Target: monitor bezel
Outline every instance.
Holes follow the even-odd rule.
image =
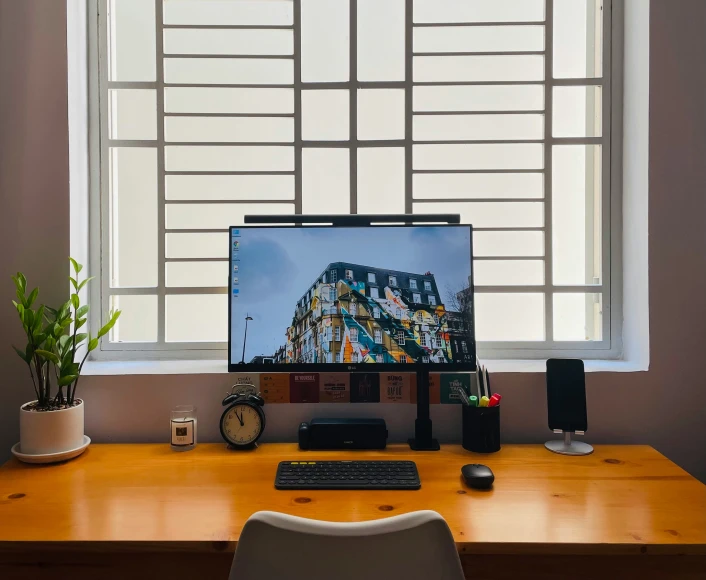
[[[300,373],[304,372],[317,373],[366,372],[402,372],[406,373],[427,372],[472,372],[476,370],[477,352],[475,333],[475,294],[473,266],[473,226],[469,224],[417,224],[413,223],[403,224],[380,224],[362,226],[346,225],[287,225],[271,224],[230,226],[228,238],[228,261],[229,265],[228,286],[228,371],[239,373]],[[369,227],[402,228],[467,228],[469,232],[469,246],[471,260],[469,286],[473,294],[472,306],[474,319],[472,340],[473,362],[467,363],[452,362],[448,363],[408,363],[403,365],[399,363],[305,363],[277,364],[232,362],[232,309],[233,301],[231,293],[233,270],[233,253],[231,249],[234,229],[256,229],[353,228],[360,229]]]

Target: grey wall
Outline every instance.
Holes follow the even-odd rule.
[[[637,373],[593,373],[588,375],[590,442],[649,443],[706,482],[706,389],[703,366],[706,343],[706,163],[706,34],[706,3],[701,0],[652,0],[650,53],[649,250],[650,371]],[[63,289],[64,259],[68,251],[67,149],[63,2],[0,0],[0,133],[0,183],[6,227],[0,231],[0,287],[10,295],[9,273],[20,266],[55,297]],[[221,399],[231,381],[227,375],[169,376],[86,377],[81,391],[87,402],[87,433],[97,441],[166,441],[168,411],[176,403],[198,404],[201,440],[218,440],[217,423]],[[494,385],[504,395],[502,429],[507,442],[540,442],[548,438],[543,374],[497,374]],[[0,459],[17,439],[17,405],[31,394],[22,365],[8,349],[0,348],[3,373],[0,390]],[[268,439],[292,439],[298,422],[311,417],[312,412],[330,414],[333,409],[322,406],[282,405],[268,407]],[[408,436],[414,411],[410,406],[346,406],[345,412],[378,413],[387,419],[395,440]],[[446,441],[457,439],[459,408],[435,408],[437,434]],[[1,345],[16,337],[16,326],[10,306],[0,306]]]

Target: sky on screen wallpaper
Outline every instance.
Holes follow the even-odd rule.
[[[449,335],[449,328],[468,330],[447,311],[454,309],[449,300],[449,290],[459,291],[467,286],[470,272],[470,231],[468,227],[426,227],[318,228],[245,228],[232,230],[230,271],[231,329],[231,362],[280,363],[367,363],[458,362],[471,350],[471,340],[462,342]]]

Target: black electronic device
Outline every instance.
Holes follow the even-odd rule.
[[[329,450],[354,449],[358,450],[371,449],[385,449],[388,435],[384,419],[348,418],[316,418],[307,423],[301,423],[298,434],[299,445],[300,449]]]
[[[485,465],[479,464],[466,464],[461,469],[462,477],[468,486],[475,489],[488,489],[493,485],[494,479],[494,475],[491,469]]]
[[[548,422],[549,428],[555,432],[563,434],[563,440],[553,440],[545,443],[545,447],[553,452],[568,455],[586,455],[592,453],[593,447],[586,443],[572,440],[572,433],[583,435],[587,428],[587,414],[585,380],[585,373],[583,361],[578,359],[548,359],[546,367]]]
[[[416,465],[413,461],[381,460],[379,461],[284,461],[279,463],[275,481],[275,488],[285,490],[319,489],[360,490],[373,489],[396,490],[418,490],[421,484]]]
[[[253,447],[264,431],[266,419],[263,409],[264,401],[261,396],[242,392],[232,392],[222,401],[222,405],[226,407],[220,419],[220,431],[224,440],[234,449],[247,449]],[[234,390],[240,387],[236,386]]]
[[[587,417],[584,364],[582,360],[574,359],[548,359],[546,366],[548,422],[550,430],[560,430],[566,432],[587,431]]]

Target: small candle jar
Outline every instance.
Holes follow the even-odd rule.
[[[170,429],[171,427],[171,448],[176,451],[187,451],[192,449],[196,446],[197,440],[197,426],[196,407],[189,405],[181,405],[174,408],[171,412]]]

